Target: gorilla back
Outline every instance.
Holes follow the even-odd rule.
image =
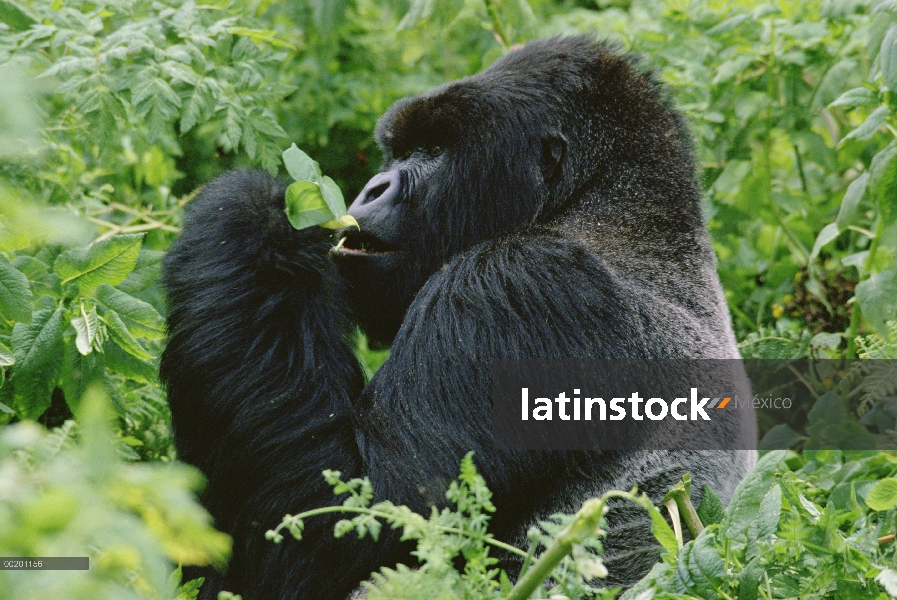
[[[408,548],[389,533],[376,542],[332,538],[332,521],[309,522],[302,541],[273,545],[262,536],[282,515],[334,503],[319,473],[328,468],[371,479],[377,496],[423,511],[440,504],[464,454],[472,449],[498,509],[490,529],[499,539],[520,544],[529,525],[555,512],[575,510],[587,498],[611,489],[638,486],[657,500],[686,472],[727,499],[753,461],[753,454],[738,451],[500,452],[492,444],[490,363],[494,358],[738,358],[703,219],[687,130],[658,84],[628,57],[581,37],[539,41],[509,54],[485,72],[396,103],[380,121],[376,134],[385,164],[349,209],[361,230],[340,232],[345,241],[336,251],[320,229],[292,230],[284,213],[284,188],[262,173],[230,173],[206,186],[190,205],[183,232],[166,257],[164,281],[168,291],[170,340],[162,362],[180,457],[200,467],[210,480],[202,498],[220,528],[234,537],[234,555],[226,574],[209,573],[202,598],[227,588],[248,598],[342,598],[379,566],[409,561]],[[636,509],[614,508],[607,543],[609,584],[632,584],[658,559],[645,516]],[[365,387],[349,336],[355,322],[379,343],[392,343],[392,354]],[[730,432],[751,429],[733,413],[721,423],[716,447],[737,447]]]

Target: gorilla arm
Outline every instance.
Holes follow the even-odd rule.
[[[333,540],[331,519],[310,520],[301,543],[288,539],[278,546],[264,539],[264,532],[278,524],[284,514],[336,502],[320,473],[324,468],[339,469],[348,477],[360,475],[360,463],[348,403],[360,394],[364,381],[350,341],[351,322],[345,310],[338,276],[326,253],[331,245],[322,229],[293,230],[284,213],[284,189],[265,173],[231,173],[209,183],[189,206],[183,231],[166,256],[163,276],[169,303],[169,343],[162,359],[161,377],[167,386],[179,458],[199,467],[209,480],[202,500],[215,518],[215,526],[233,536],[235,543],[230,569],[224,577],[208,569],[202,597],[215,598],[220,588],[240,593],[247,598],[343,598],[374,568],[360,547],[349,550],[349,541]],[[355,569],[344,560],[347,554],[360,557]],[[339,574],[330,568],[342,563]]]

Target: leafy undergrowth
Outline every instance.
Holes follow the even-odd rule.
[[[0,429],[0,557],[90,557],[90,570],[0,570],[0,598],[7,600],[81,599],[101,600],[194,598],[198,582],[177,589],[181,571],[173,566],[179,563],[224,565],[230,552],[230,537],[213,529],[210,516],[195,500],[194,494],[203,480],[198,471],[184,464],[142,464],[126,462],[128,446],[113,435],[111,405],[98,388],[91,388],[80,405],[78,426],[73,420],[51,431],[28,421]]]
[[[676,555],[669,554],[639,584],[622,596],[623,600],[698,598],[706,599],[735,598],[742,600],[782,598],[817,598],[848,599],[897,597],[897,566],[894,541],[897,498],[897,454],[881,452],[808,451],[802,455],[782,450],[766,453],[736,491],[722,521],[709,525],[695,540],[687,543]]]
[[[556,515],[529,531],[531,546],[526,552],[492,539],[487,530],[493,507],[489,491],[469,455],[462,461],[460,476],[445,495],[454,508],[434,509],[428,519],[387,501],[371,505],[373,492],[367,479],[343,482],[338,472],[324,473],[336,494],[349,494],[343,505],[287,516],[267,537],[282,544],[284,529],[300,541],[305,520],[327,512],[344,512],[349,517],[335,525],[336,537],[351,534],[378,539],[383,522],[402,531],[403,539],[416,541],[420,568],[383,569],[366,584],[368,600],[508,599],[617,599],[619,588],[601,588],[601,578],[608,576],[602,558],[608,499],[614,497],[636,502],[648,512],[663,558],[641,582],[620,596],[620,600],[824,598],[849,600],[897,598],[897,559],[894,542],[897,525],[897,453],[866,451],[805,451],[802,455],[785,449],[766,453],[735,491],[727,509],[703,504],[685,524],[701,532],[683,545],[678,510],[671,511],[672,529],[655,506],[635,492],[610,491],[601,498],[588,500],[576,515]],[[516,584],[512,584],[490,553],[495,547],[524,556],[524,569]],[[686,493],[681,503],[690,507],[688,476],[672,491]]]

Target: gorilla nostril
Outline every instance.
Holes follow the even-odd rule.
[[[386,181],[388,182],[383,182],[369,189],[366,195],[366,201],[372,201],[377,199],[387,191],[390,186],[390,182]]]

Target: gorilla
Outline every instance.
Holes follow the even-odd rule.
[[[320,471],[337,468],[345,477],[370,476],[377,496],[425,513],[441,504],[463,456],[471,450],[498,507],[489,528],[499,539],[525,547],[528,527],[557,511],[574,512],[586,498],[636,485],[657,501],[687,471],[699,487],[708,483],[726,503],[754,457],[723,438],[716,451],[501,451],[494,448],[491,425],[491,360],[498,358],[739,358],[701,209],[688,129],[658,83],[633,58],[583,36],[536,41],[511,52],[484,72],[396,103],[380,120],[375,134],[384,156],[383,167],[349,208],[361,227],[337,233],[346,240],[337,250],[331,233],[317,227],[294,231],[284,213],[285,186],[262,172],[231,172],[206,185],[188,207],[182,233],[166,256],[163,278],[169,304],[169,339],[160,370],[167,388],[179,457],[203,470],[208,482],[201,498],[219,528],[234,537],[233,556],[225,574],[205,569],[204,599],[225,588],[248,599],[343,599],[380,567],[413,560],[395,532],[385,531],[379,541],[332,538],[333,519],[309,519],[302,540],[272,544],[263,537],[285,514],[338,503]],[[612,510],[606,543],[610,585],[631,585],[659,559],[644,512],[622,508]],[[367,384],[353,350],[356,325],[377,343],[391,344],[391,355]],[[519,565],[504,561],[512,577]]]

